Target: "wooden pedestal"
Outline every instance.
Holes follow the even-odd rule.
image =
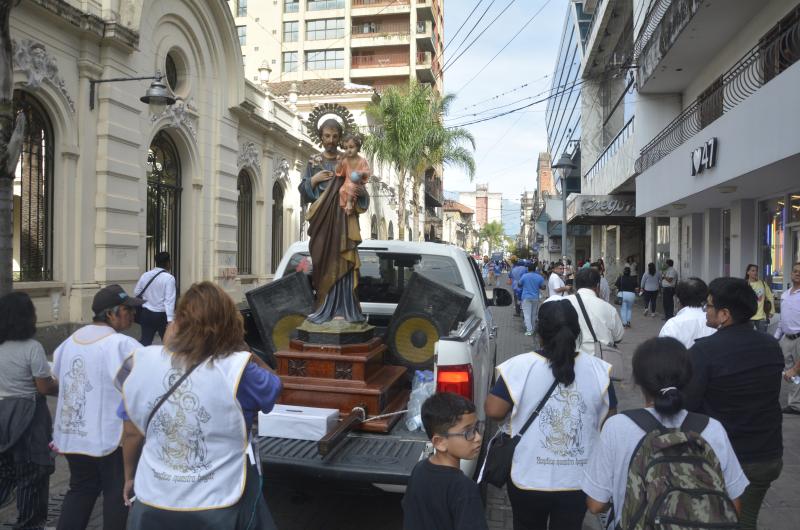
[[[373,338],[366,342],[355,344],[314,344],[298,340],[291,340],[289,349],[276,352],[275,356],[278,362],[278,373],[284,384],[278,403],[339,409],[345,415],[350,413],[354,407],[365,405],[368,417],[401,410],[406,405],[409,392],[406,383],[406,368],[383,364],[383,358],[386,347],[380,338]],[[401,415],[397,415],[381,420],[362,423],[357,429],[378,432],[388,432]]]

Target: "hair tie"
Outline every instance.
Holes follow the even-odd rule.
[[[672,386],[668,387],[667,387],[660,389],[660,393],[663,395],[666,395],[669,391],[673,390],[677,391],[678,390],[676,387]]]

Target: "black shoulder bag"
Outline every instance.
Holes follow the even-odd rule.
[[[134,293],[135,298],[141,298],[144,293],[158,276],[165,271],[163,269],[158,272],[150,279],[142,290],[142,291],[138,293]],[[134,314],[134,322],[140,323],[143,306],[136,306]]]
[[[177,389],[199,365],[199,363],[192,366],[168,389],[166,393],[162,395],[153,408],[148,416],[144,429],[144,435],[146,435],[150,422],[156,413],[164,403]]]
[[[499,488],[506,484],[510,476],[513,457],[516,447],[527,430],[540,413],[542,409],[558,385],[558,380],[555,380],[534,411],[516,435],[512,437],[504,432],[499,432],[489,443],[486,456],[477,482],[487,482]]]

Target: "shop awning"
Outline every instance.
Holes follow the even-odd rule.
[[[573,194],[568,197],[567,210],[568,224],[583,225],[626,225],[641,224],[643,220],[636,217],[635,195],[597,195]]]

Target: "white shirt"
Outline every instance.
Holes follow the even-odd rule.
[[[677,272],[674,267],[670,267],[665,270],[661,276],[661,286],[664,288],[676,288],[678,281],[677,282],[678,276]],[[672,279],[672,282],[667,281],[667,279]]]
[[[548,281],[548,289],[550,298],[563,298],[562,294],[556,291],[566,286],[563,280],[557,273],[554,272],[549,275]]]
[[[709,336],[715,333],[717,330],[706,325],[706,314],[701,307],[684,307],[673,317],[666,322],[659,333],[659,337],[672,337],[680,341],[688,349],[692,347],[697,339]]]
[[[629,464],[635,450],[645,433],[627,416],[621,414],[611,417],[606,421],[588,464],[585,468],[582,489],[588,496],[602,503],[613,501],[615,517],[615,523],[619,523],[622,516]],[[743,472],[724,429],[717,420],[710,418],[708,424],[701,435],[711,447],[720,463],[728,495],[732,500],[741,496],[749,482]],[[661,416],[653,409],[646,409],[668,428],[678,428],[688,414],[684,409],[672,417]]]
[[[783,335],[800,333],[800,288],[793,287],[784,291],[781,296],[781,308],[779,324],[775,332],[775,338],[780,339]]]
[[[619,314],[614,306],[603,300],[591,289],[582,288],[578,290],[590,319],[598,341],[605,345],[611,346],[622,340],[624,333],[624,328]],[[585,320],[575,294],[564,297],[570,301],[577,312],[581,329],[581,335],[578,339],[577,347],[580,351],[589,355],[594,355],[594,339]]]
[[[145,300],[144,307],[153,312],[161,313],[165,312],[167,317],[167,321],[171,322],[174,318],[176,295],[176,281],[174,276],[165,271],[157,276],[141,297]],[[140,296],[140,294],[152,277],[165,269],[155,267],[141,276],[134,290],[134,296]]]

